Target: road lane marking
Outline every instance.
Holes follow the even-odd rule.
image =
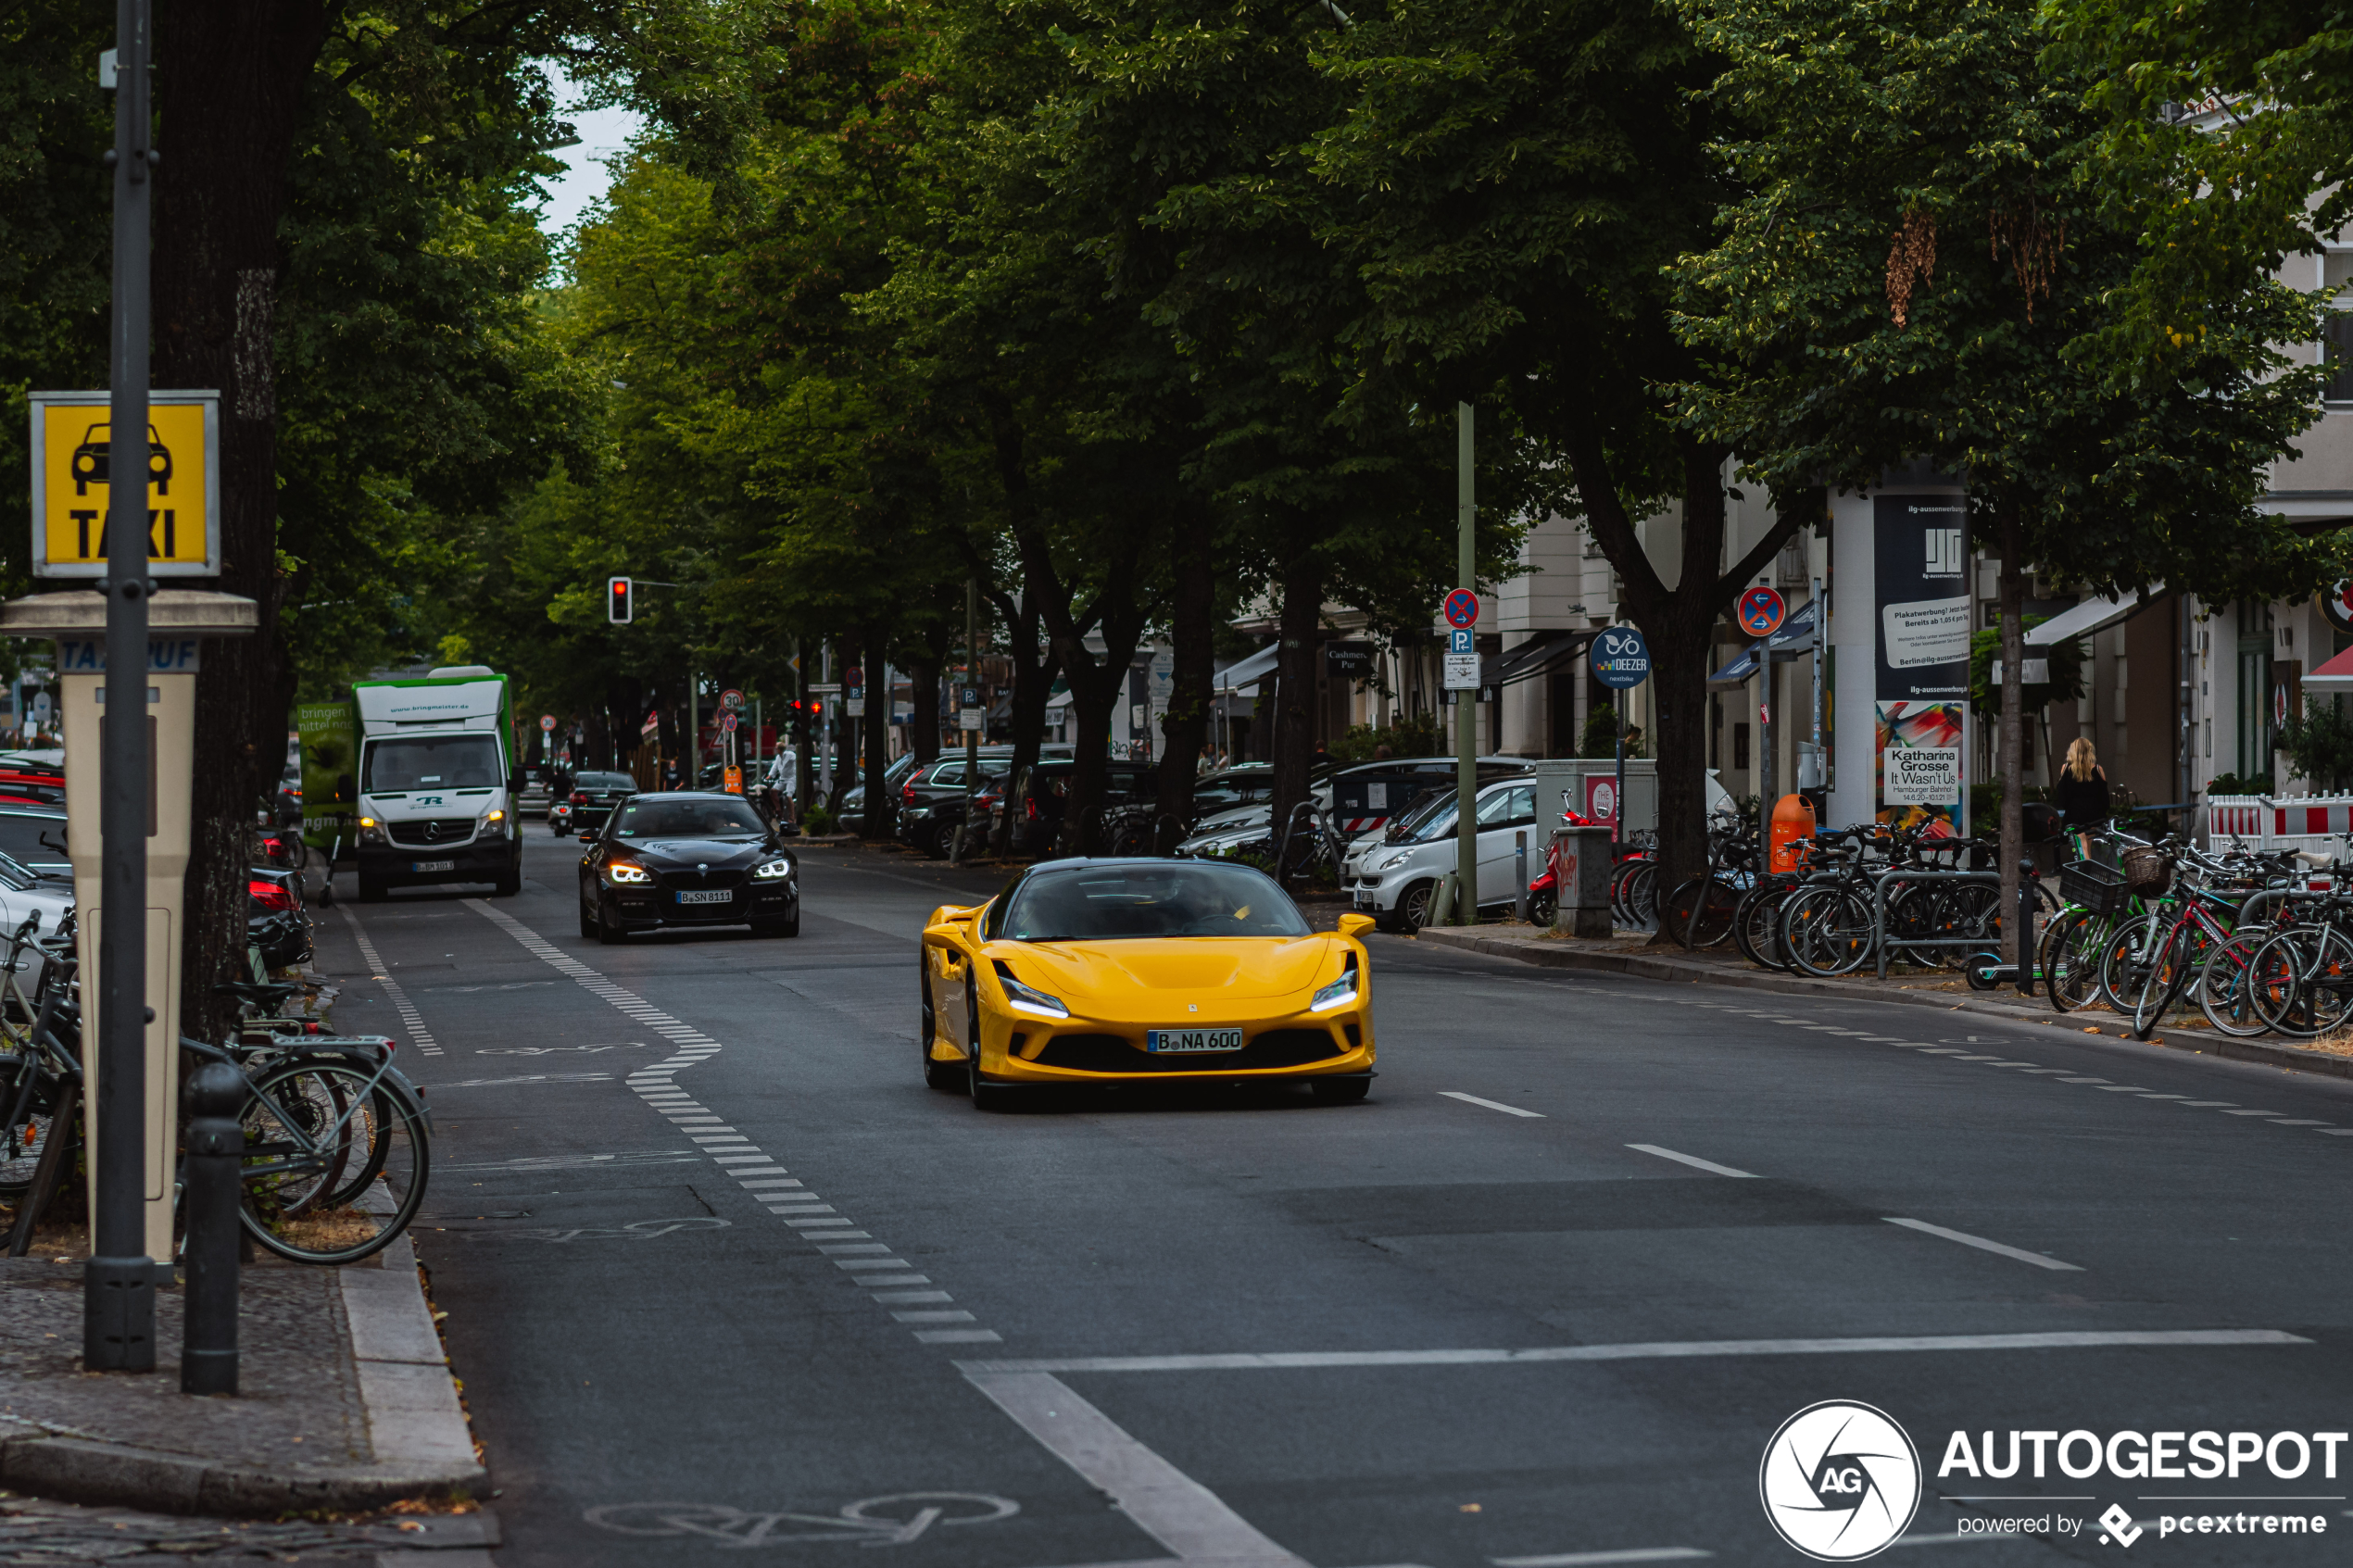
[[[1651,1144],[1635,1143],[1625,1146],[1630,1148],[1726,1177],[1748,1179],[1759,1179],[1753,1173]]]
[[[785,1180],[785,1170],[754,1142],[676,1088],[673,1073],[720,1052],[721,1043],[696,1028],[674,1018],[569,955],[525,924],[478,898],[464,902],[502,929],[529,952],[592,993],[671,1041],[676,1052],[667,1060],[629,1073],[626,1085],[699,1147],[699,1155],[749,1188],[774,1181],[797,1188],[800,1182]],[[907,1269],[903,1261],[884,1256],[892,1250],[846,1217],[814,1218],[836,1213],[834,1208],[805,1193],[766,1206],[794,1237],[822,1255],[859,1253],[861,1257],[830,1256],[837,1268],[868,1272],[859,1284],[915,1285],[931,1283],[919,1273],[875,1277],[875,1271]],[[999,1342],[1001,1337],[990,1330],[959,1331],[955,1342]],[[917,1342],[950,1342],[917,1333]]]
[[[1001,1343],[1001,1336],[995,1331],[985,1329],[933,1329],[914,1331],[913,1336],[917,1342],[926,1344]]]
[[[1543,1114],[1526,1109],[1506,1104],[1460,1091],[1440,1091],[1441,1096],[1523,1118],[1544,1119]]]
[[[1705,1559],[1714,1555],[1709,1551],[1686,1546],[1561,1553],[1529,1556],[1490,1558],[1489,1562],[1497,1568],[1585,1568],[1589,1565],[1630,1563]]]
[[[2052,1270],[2063,1272],[2085,1272],[2080,1267],[2042,1255],[1915,1219],[1897,1217],[1883,1217],[1887,1223]]]
[[[891,1315],[896,1322],[931,1323],[968,1323],[975,1321],[972,1312],[960,1310],[894,1311]]]
[[[937,1290],[912,1290],[908,1291],[875,1294],[875,1300],[887,1305],[935,1302],[944,1303],[954,1299],[949,1292]]]
[[[1058,1378],[1038,1371],[976,1372],[965,1369],[968,1381],[1089,1485],[1103,1492],[1133,1523],[1184,1562],[1211,1559],[1229,1568],[1309,1568],[1305,1562],[1258,1531],[1217,1497],[1120,1427]]]
[[[2130,1348],[2169,1346],[2221,1348],[2311,1344],[2308,1337],[2276,1329],[2192,1329],[2188,1330],[2059,1331],[2009,1334],[1617,1343],[1511,1349],[1345,1350],[1038,1359],[958,1362],[968,1377],[979,1374],[1287,1370],[1396,1366],[1526,1364],[1543,1362],[1599,1362],[1776,1355],[1815,1355]]]
[[[2282,1114],[2275,1110],[2225,1110],[2221,1113],[2229,1116],[2241,1117],[2248,1116],[2275,1117]]]
[[[356,943],[371,972],[400,1016],[401,1022],[422,1056],[438,1058],[444,1050],[424,1025],[421,1015],[398,983],[389,975],[389,967],[384,962],[360,922],[348,905],[339,904],[335,906],[350,928]]]

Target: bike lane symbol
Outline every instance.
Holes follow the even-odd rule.
[[[906,1544],[921,1539],[934,1524],[959,1525],[995,1522],[1017,1514],[1020,1505],[1012,1499],[983,1494],[918,1492],[871,1498],[846,1505],[835,1515],[749,1511],[718,1504],[650,1503],[599,1506],[584,1512],[587,1523],[622,1534],[643,1537],[698,1537],[720,1548],[741,1549],[773,1544],[817,1542],[855,1542],[867,1547]],[[785,1533],[787,1526],[816,1526]]]

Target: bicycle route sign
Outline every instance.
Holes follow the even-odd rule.
[[[1646,645],[1639,630],[1629,627],[1606,628],[1594,637],[1590,657],[1591,669],[1594,678],[1606,687],[1622,690],[1640,684],[1651,674]]]
[[[1741,596],[1736,611],[1736,618],[1743,632],[1752,637],[1761,639],[1768,637],[1781,626],[1786,614],[1785,601],[1778,591],[1768,586],[1759,585],[1749,589]]]
[[[1469,628],[1475,626],[1479,617],[1479,607],[1477,594],[1467,588],[1459,588],[1449,593],[1443,601],[1442,613],[1449,625],[1455,628]]]

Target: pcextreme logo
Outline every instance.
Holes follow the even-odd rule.
[[[1812,1405],[1789,1418],[1768,1443],[1760,1469],[1760,1495],[1768,1519],[1783,1539],[1796,1550],[1818,1561],[1846,1562],[1873,1556],[1904,1534],[1917,1512],[1922,1491],[1922,1469],[1916,1449],[1899,1424],[1875,1407],[1833,1399]]]

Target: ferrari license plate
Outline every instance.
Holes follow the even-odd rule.
[[[682,905],[703,904],[723,904],[730,901],[733,891],[726,889],[712,890],[683,890],[678,892],[677,898]]]
[[[440,860],[420,861],[412,863],[412,873],[430,873],[454,871],[456,864],[454,860]]]
[[[1243,1047],[1243,1032],[1239,1029],[1190,1029],[1187,1030],[1155,1030],[1148,1032],[1148,1050],[1154,1054],[1231,1052]]]

